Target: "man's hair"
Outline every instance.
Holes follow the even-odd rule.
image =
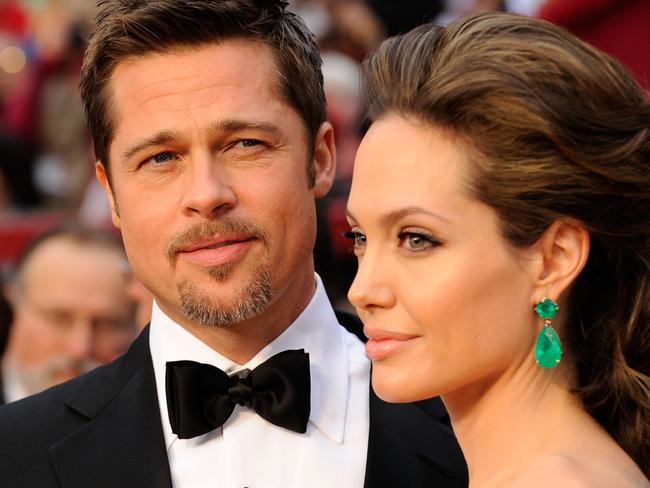
[[[25,267],[37,250],[47,243],[54,240],[66,240],[74,244],[85,247],[102,248],[124,256],[125,260],[125,272],[127,264],[126,257],[122,243],[117,236],[109,232],[97,229],[89,228],[75,221],[60,224],[46,230],[39,234],[30,241],[20,254],[13,269],[13,282],[16,284],[19,291],[24,292],[24,278],[23,274]]]
[[[80,88],[89,127],[94,142],[96,158],[105,166],[110,181],[109,149],[118,121],[110,86],[110,78],[117,64],[126,59],[140,57],[155,53],[166,53],[236,39],[257,41],[270,46],[277,64],[277,81],[279,94],[302,118],[307,132],[309,160],[308,165],[308,177],[312,185],[314,177],[311,161],[314,140],[320,126],[326,119],[325,101],[320,55],[312,35],[299,16],[285,10],[289,2],[282,0],[99,0],[99,8],[82,67]]]

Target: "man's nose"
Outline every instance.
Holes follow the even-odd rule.
[[[230,171],[217,160],[206,150],[203,154],[194,154],[184,177],[184,182],[182,207],[188,216],[201,216],[205,218],[212,218],[229,209],[236,203],[236,195],[232,186]]]
[[[70,358],[79,361],[93,358],[94,348],[95,335],[92,323],[84,321],[80,321],[74,325],[74,329],[67,339],[66,346],[67,353]]]

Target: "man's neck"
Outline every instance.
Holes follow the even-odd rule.
[[[314,295],[316,287],[313,272],[309,276],[300,279],[296,278],[287,289],[298,290],[289,297],[287,292],[281,289],[264,312],[245,321],[227,326],[208,326],[185,321],[177,321],[182,327],[221,355],[240,365],[246,363],[277,338],[291,325],[307,306]],[[160,307],[166,313],[165,306]]]

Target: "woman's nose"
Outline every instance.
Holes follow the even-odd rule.
[[[390,273],[380,255],[373,256],[373,253],[366,251],[364,257],[360,259],[358,269],[356,275],[348,293],[348,300],[358,309],[370,310],[378,308],[389,308],[393,305],[395,300],[390,277]]]

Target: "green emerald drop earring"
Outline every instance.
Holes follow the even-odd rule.
[[[560,362],[562,355],[562,349],[560,340],[556,332],[552,327],[550,319],[554,317],[558,310],[558,306],[556,302],[551,299],[545,297],[537,303],[535,307],[535,312],[546,321],[537,337],[535,347],[535,358],[538,364],[544,368],[553,368]]]

